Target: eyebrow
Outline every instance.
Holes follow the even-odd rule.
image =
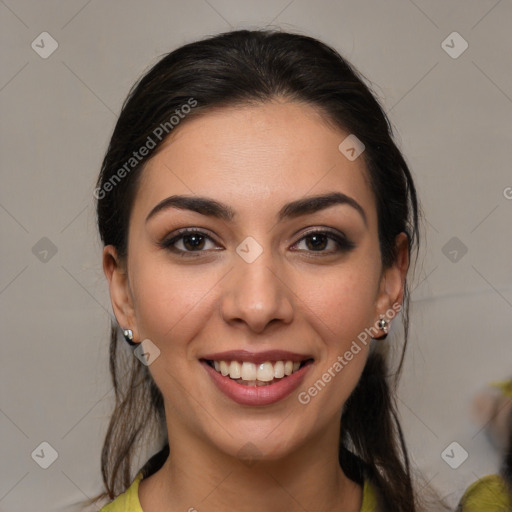
[[[305,197],[286,204],[280,210],[277,216],[278,222],[317,212],[338,204],[351,206],[360,214],[367,227],[367,217],[365,212],[359,203],[349,196],[339,192],[327,193],[329,194]],[[171,208],[190,210],[206,216],[210,216],[227,221],[232,221],[236,216],[235,211],[227,205],[212,199],[206,197],[196,196],[174,195],[159,202],[151,211],[146,218],[146,223],[158,213]]]

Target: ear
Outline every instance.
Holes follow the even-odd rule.
[[[408,238],[405,233],[401,233],[395,237],[395,243],[396,257],[392,265],[388,268],[384,269],[382,275],[380,283],[379,294],[376,303],[376,311],[378,315],[384,315],[391,308],[397,304],[401,306],[403,302],[405,287],[406,277],[409,266],[409,255]]]
[[[103,267],[104,273],[109,283],[110,297],[114,313],[117,320],[122,329],[131,329],[133,333],[133,341],[138,341],[140,339],[137,327],[135,312],[133,304],[133,299],[129,284],[127,271],[123,262],[121,262],[116,249],[113,245],[104,246],[103,255]]]

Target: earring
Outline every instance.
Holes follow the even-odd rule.
[[[389,327],[388,329],[389,323],[389,322],[385,317],[384,315],[380,315],[380,317],[377,323],[378,328],[384,332],[386,334],[388,333]]]
[[[381,314],[379,319],[377,322],[377,326],[380,330],[384,332],[384,334],[378,337],[373,338],[379,340],[383,340],[387,337],[389,329],[389,326],[390,322],[386,319],[384,315]]]
[[[136,346],[138,344],[135,342],[133,342],[133,331],[130,329],[124,329],[123,332],[124,337],[127,343],[132,346]]]

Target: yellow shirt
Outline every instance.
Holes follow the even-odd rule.
[[[139,483],[142,478],[142,472],[140,472],[135,479],[129,488],[110,503],[103,507],[99,512],[143,512],[138,496],[138,491]],[[377,512],[377,499],[375,490],[371,484],[365,479],[363,490],[363,502],[360,512]]]
[[[478,480],[469,486],[460,501],[457,511],[464,512],[510,512],[512,509],[512,497],[507,490],[505,481],[497,474],[488,475]]]

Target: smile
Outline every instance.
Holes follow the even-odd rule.
[[[301,362],[288,360],[284,361],[280,360],[274,362],[268,361],[257,364],[245,361],[244,362],[219,360],[205,360],[208,364],[223,376],[227,376],[239,384],[249,386],[265,386],[270,385],[297,372],[303,366],[313,360],[309,359]]]
[[[275,350],[256,353],[242,350],[205,355],[200,358],[200,362],[213,382],[214,386],[226,397],[241,405],[260,406],[270,405],[287,397],[302,383],[306,375],[313,366],[314,358],[310,355],[293,353],[287,351]]]

